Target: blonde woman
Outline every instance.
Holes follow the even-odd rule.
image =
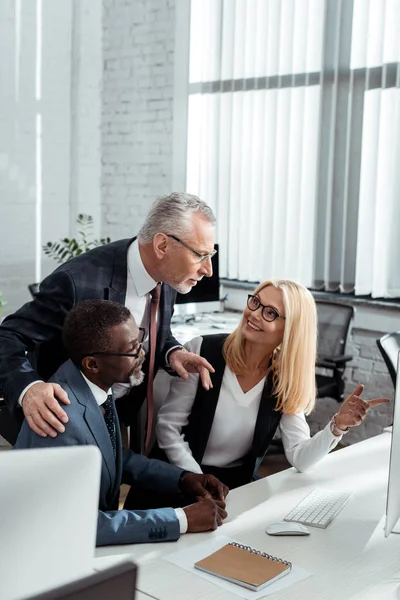
[[[348,428],[359,425],[365,418],[368,408],[389,400],[377,399],[367,402],[359,398],[364,386],[359,386],[341,405],[337,414],[326,427],[311,438],[305,415],[311,412],[315,403],[315,372],[317,329],[316,307],[312,295],[304,286],[288,280],[273,280],[263,282],[248,299],[241,322],[231,335],[220,334],[195,338],[186,345],[188,351],[202,354],[213,366],[216,372],[211,375],[212,387],[209,391],[204,390],[197,374],[190,374],[188,381],[175,380],[159,413],[156,431],[159,449],[163,450],[170,462],[186,470],[198,473],[212,473],[231,488],[251,482],[278,427],[280,428],[284,450],[288,460],[298,471],[304,471],[323,457],[336,446]]]

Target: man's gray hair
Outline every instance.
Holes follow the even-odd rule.
[[[160,198],[154,202],[138,234],[138,240],[144,244],[150,243],[158,232],[175,235],[178,237],[184,236],[192,227],[191,220],[193,214],[199,214],[213,225],[216,220],[213,211],[206,203],[196,196],[191,194],[175,192]]]

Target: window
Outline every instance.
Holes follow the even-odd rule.
[[[400,0],[191,0],[186,169],[186,189],[209,202],[217,214],[221,275],[233,279],[256,281],[272,277],[293,278],[312,288],[384,297],[400,297],[400,270],[397,265],[400,251],[400,51]]]

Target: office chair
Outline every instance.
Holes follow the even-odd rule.
[[[380,338],[376,340],[377,345],[380,351],[388,369],[394,387],[396,387],[396,374],[397,366],[398,354],[400,350],[400,331],[396,331],[385,335]]]
[[[318,397],[330,397],[335,399],[339,402],[344,401],[344,393],[345,383],[343,377],[347,363],[354,357],[345,354],[345,350],[350,324],[355,312],[353,307],[348,305],[337,303],[321,301],[316,299],[318,318],[318,349],[316,366],[332,372],[329,374],[317,374],[316,379]]]

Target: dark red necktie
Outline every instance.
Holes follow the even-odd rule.
[[[158,283],[156,287],[150,292],[151,297],[149,331],[149,365],[148,372],[147,395],[147,420],[144,452],[147,454],[152,430],[153,415],[154,409],[153,384],[154,375],[155,357],[157,334],[157,324],[156,317],[160,299],[161,287],[161,283]]]

